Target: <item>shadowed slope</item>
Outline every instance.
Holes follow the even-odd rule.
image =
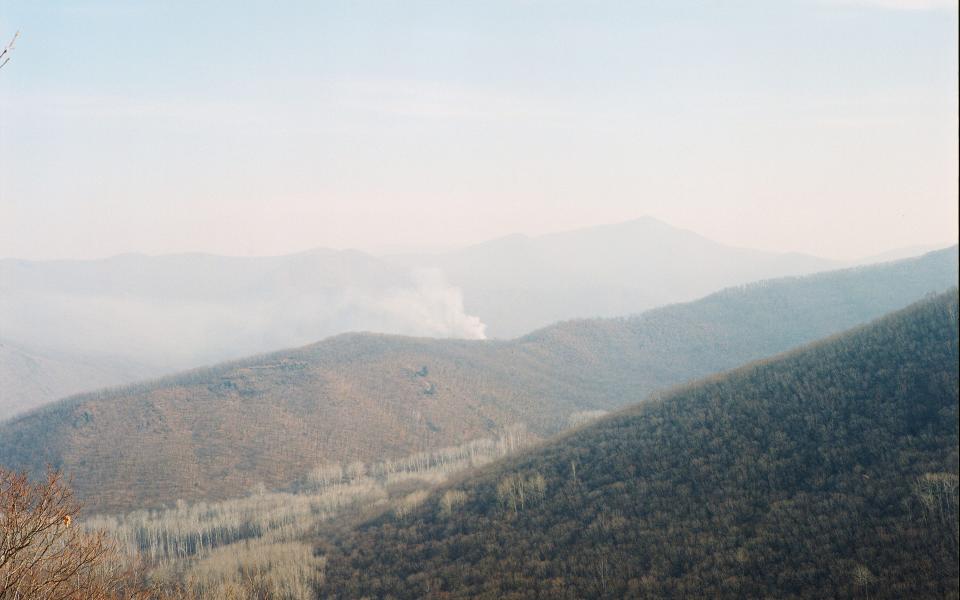
[[[585,427],[523,455],[498,463],[435,493],[403,520],[389,513],[342,535],[328,548],[325,597],[462,598],[787,597],[957,597],[958,371],[958,298],[956,289],[842,336],[672,392]]]

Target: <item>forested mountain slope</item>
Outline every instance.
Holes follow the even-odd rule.
[[[385,514],[323,546],[327,559],[325,597],[444,598],[806,597],[935,598],[958,596],[958,295],[955,289],[846,334],[684,388],[640,404],[517,457],[507,459],[436,492],[409,515]]]
[[[306,347],[194,371],[150,383],[71,398],[0,425],[0,465],[39,470],[48,462],[72,474],[76,488],[91,510],[152,506],[177,500],[216,499],[239,495],[260,482],[272,489],[288,485],[323,461],[378,460],[461,443],[521,421],[539,435],[555,433],[573,411],[622,407],[654,391],[742,364],[844,329],[906,305],[928,293],[957,285],[957,252],[954,248],[908,261],[771,282],[725,291],[697,302],[659,309],[632,318],[565,322],[510,342],[425,339],[366,334],[343,335]]]

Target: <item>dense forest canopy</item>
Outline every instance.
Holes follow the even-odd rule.
[[[323,546],[327,560],[325,597],[441,598],[806,597],[958,597],[958,297],[956,289],[841,336],[695,384],[643,403],[438,490],[410,515],[385,514]]]

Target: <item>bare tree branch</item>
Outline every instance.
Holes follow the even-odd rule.
[[[49,469],[44,480],[32,484],[26,473],[9,471],[0,467],[0,599],[75,600],[87,599],[92,600],[146,597],[137,584],[134,575],[112,541],[108,540],[103,532],[89,532],[76,525],[74,520],[81,507],[59,472]]]
[[[10,59],[15,46],[16,42],[20,35],[20,31],[17,30],[14,35],[10,42],[0,51],[0,69],[8,63]]]

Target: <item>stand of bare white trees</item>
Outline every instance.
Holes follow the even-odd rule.
[[[960,548],[960,521],[957,516],[960,509],[960,477],[951,473],[927,473],[920,477],[914,484],[914,493],[919,501],[923,516],[931,524],[939,528],[943,535],[942,540],[956,562]]]
[[[504,428],[497,436],[473,440],[462,445],[417,453],[368,465],[356,460],[350,463],[322,462],[290,491],[267,491],[260,486],[245,497],[218,502],[178,503],[174,507],[158,510],[141,510],[122,515],[99,515],[84,519],[83,526],[90,531],[106,531],[131,555],[139,553],[152,567],[152,577],[166,587],[180,587],[188,597],[219,598],[239,597],[253,590],[267,598],[312,599],[314,589],[322,581],[323,557],[315,556],[306,540],[319,523],[335,518],[346,510],[389,506],[401,520],[429,496],[429,488],[466,469],[481,466],[525,448],[535,440],[521,423]],[[439,511],[448,515],[467,499],[462,491],[450,490],[439,501]],[[392,498],[389,491],[402,482],[422,487]]]

